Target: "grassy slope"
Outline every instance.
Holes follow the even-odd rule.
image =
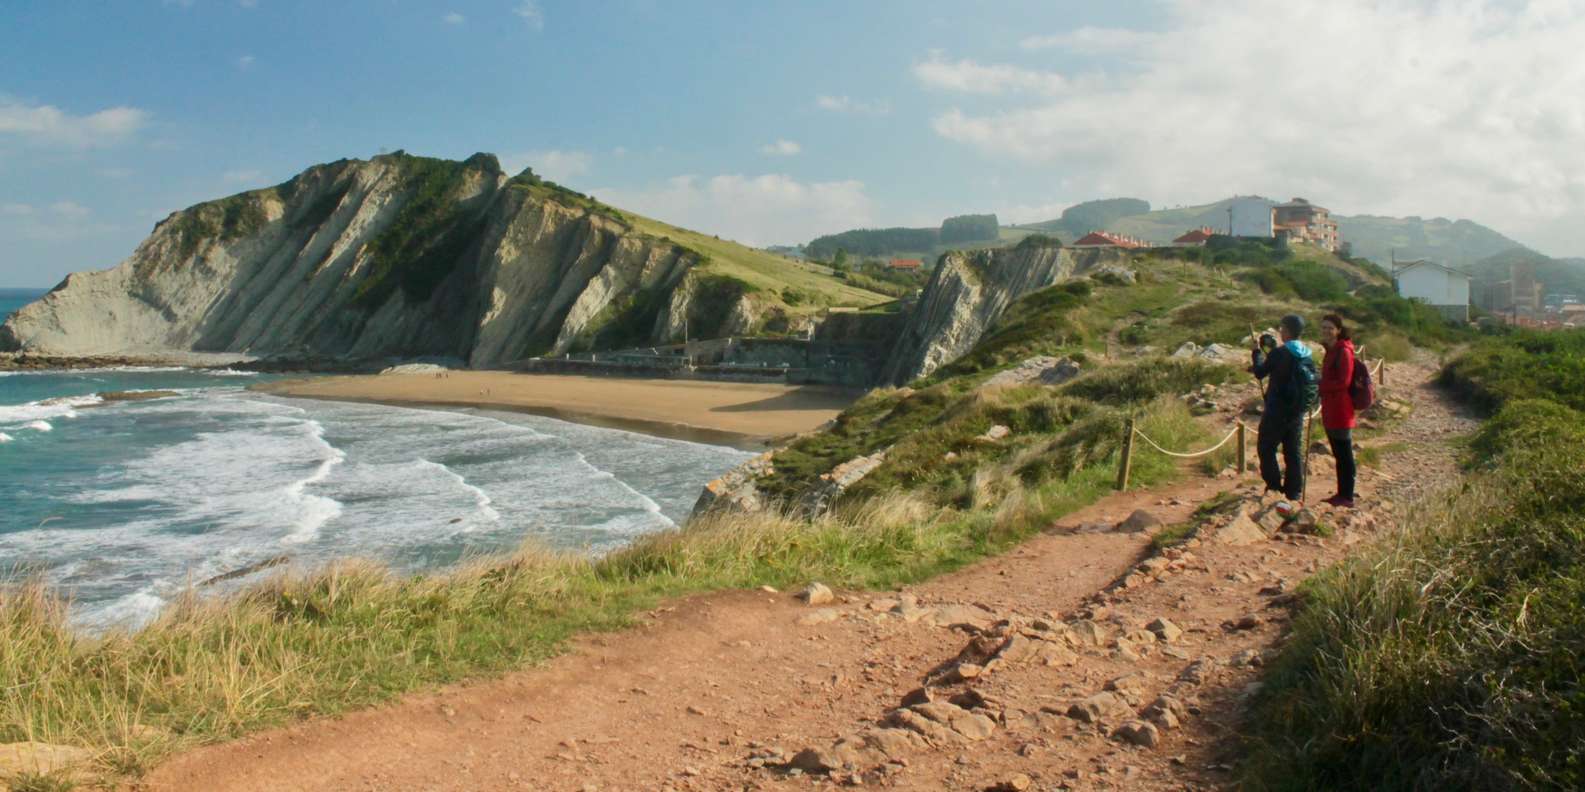
[[[889,586],[937,574],[1011,547],[1056,517],[1107,493],[1124,416],[1134,415],[1150,435],[1172,447],[1193,448],[1207,436],[1176,396],[1232,372],[1209,364],[1148,358],[1109,367],[1097,358],[1111,332],[1138,315],[1171,317],[1176,301],[1265,301],[1230,269],[1147,257],[1139,259],[1140,285],[1059,286],[1026,297],[962,365],[907,390],[877,391],[855,405],[830,430],[802,440],[776,458],[779,479],[765,482],[787,493],[850,456],[895,443],[887,462],[845,497],[834,514],[811,520],[778,515],[712,516],[637,541],[631,548],[597,560],[552,555],[532,549],[430,576],[399,578],[357,561],[260,585],[234,598],[174,607],[152,626],[134,634],[88,639],[65,627],[63,603],[36,587],[0,591],[0,689],[17,692],[0,700],[0,742],[31,739],[93,746],[109,771],[132,774],[172,749],[235,736],[302,717],[369,705],[415,689],[499,672],[553,655],[575,632],[622,627],[639,610],[667,596],[724,588],[797,584],[812,578],[843,586]],[[984,391],[975,387],[991,374],[1035,353],[1087,356],[1086,375],[1058,389],[1034,386]],[[1168,459],[1147,455],[1136,461],[1134,480],[1144,486],[1179,473]],[[1152,332],[1164,346],[1190,338],[1193,328],[1169,323]],[[995,422],[1013,427],[1014,435],[999,444],[975,440]],[[694,245],[734,252],[695,236]]]
[[[779,297],[783,289],[793,289],[809,295],[811,301],[787,308],[793,314],[816,312],[827,306],[865,307],[891,300],[888,296],[855,287],[833,276],[824,268],[685,229],[623,211],[620,217],[639,233],[658,238],[665,238],[710,257],[704,271],[736,278],[772,298],[776,303],[786,305]]]
[[[1291,639],[1269,671],[1251,719],[1245,789],[1577,789],[1585,786],[1585,560],[1585,414],[1579,411],[1585,331],[1548,336],[1525,334],[1485,341],[1447,368],[1444,378],[1497,412],[1472,442],[1471,471],[1462,486],[1411,511],[1403,532],[1307,583]]]

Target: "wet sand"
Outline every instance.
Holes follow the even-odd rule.
[[[406,405],[427,405],[522,411],[573,421],[702,442],[761,449],[791,435],[817,428],[837,415],[860,394],[854,391],[811,386],[554,375],[496,371],[451,371],[444,374],[422,373],[320,377],[259,384],[254,389],[282,396]]]

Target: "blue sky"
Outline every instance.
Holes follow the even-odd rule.
[[[285,180],[309,164],[394,150],[457,158],[487,150],[620,206],[754,244],[790,243],[855,226],[933,224],[949,213],[996,211],[1007,221],[1044,220],[1085,199],[1129,194],[1162,206],[1214,200],[1232,194],[1303,195],[1343,213],[1470,217],[1555,255],[1585,254],[1584,70],[1574,42],[1585,39],[1585,14],[1575,2],[1337,2],[1316,11],[1248,0],[1117,2],[593,2],[295,2],[288,0],[130,0],[108,3],[9,0],[0,10],[0,286],[48,286],[72,270],[108,267],[127,255],[160,217],[192,203]]]

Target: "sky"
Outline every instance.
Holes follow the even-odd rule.
[[[1272,3],[1265,0],[1122,0],[1108,3],[903,0],[764,2],[489,0],[337,0],[122,0],[112,3],[6,0],[0,7],[0,286],[52,286],[69,271],[112,267],[172,210],[286,180],[311,164],[396,150],[459,159],[482,150],[623,208],[754,245],[798,243],[846,228],[935,224],[952,213],[997,212],[1003,222],[1043,221],[1084,200],[1129,195],[1163,207],[1211,202],[1235,194],[1308,198],[1339,213],[1474,219],[1552,256],[1585,256],[1585,3],[1577,0],[1331,0],[1325,3]]]

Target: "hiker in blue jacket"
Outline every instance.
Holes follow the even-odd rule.
[[[1318,377],[1311,350],[1299,340],[1305,325],[1302,317],[1292,314],[1283,317],[1279,323],[1281,338],[1280,344],[1268,334],[1252,342],[1252,365],[1249,370],[1259,379],[1267,379],[1264,407],[1258,431],[1257,448],[1261,474],[1268,491],[1279,491],[1292,501],[1300,501],[1304,491],[1304,464],[1303,429],[1306,416],[1315,398]],[[1279,469],[1277,455],[1279,445],[1283,453],[1283,468]]]

